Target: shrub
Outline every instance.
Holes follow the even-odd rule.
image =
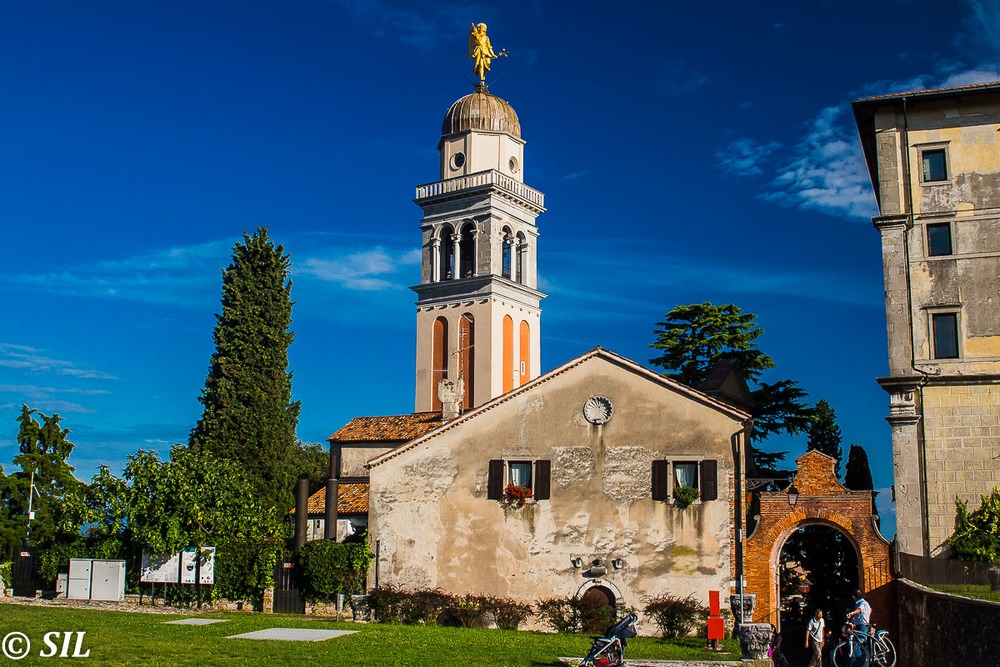
[[[537,612],[539,617],[554,630],[561,633],[572,633],[579,632],[581,628],[581,616],[578,598],[573,597],[563,597],[544,600],[537,605]]]
[[[662,633],[663,638],[676,638],[690,635],[701,619],[707,612],[692,595],[682,598],[666,594],[656,596],[644,598],[646,604],[643,609],[654,621]]]
[[[486,610],[492,612],[494,616],[499,629],[508,630],[516,630],[531,616],[533,609],[530,604],[515,601],[507,598],[487,597],[484,604]]]
[[[386,623],[423,624],[436,622],[445,610],[456,605],[454,597],[437,589],[431,590],[421,590],[410,592],[392,587],[380,587],[369,592],[369,600],[377,621]]]
[[[12,588],[12,562],[5,562],[0,564],[0,587],[7,588]]]
[[[533,609],[531,605],[506,598],[491,596],[467,595],[461,598],[456,598],[451,606],[445,610],[445,616],[463,627],[479,627],[487,617],[491,616],[499,629],[516,630],[523,624],[532,613]]]
[[[335,600],[338,593],[350,594],[360,594],[364,592],[369,562],[371,554],[365,541],[359,544],[345,544],[327,540],[314,540],[306,543],[301,549],[300,557],[307,595],[315,600],[328,602]]]

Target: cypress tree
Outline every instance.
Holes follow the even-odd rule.
[[[845,472],[844,485],[848,488],[854,490],[872,490],[874,486],[867,453],[862,446],[852,444],[849,450],[849,454]]]
[[[215,350],[200,401],[204,407],[203,415],[191,433],[189,443],[191,448],[233,461],[254,478],[262,496],[275,505],[290,504],[295,477],[296,429],[300,403],[291,399],[291,373],[288,369],[288,349],[293,339],[291,329],[291,283],[289,279],[290,257],[270,239],[266,229],[260,228],[251,236],[244,230],[243,242],[234,245],[232,262],[223,272],[222,307],[214,332]]]
[[[817,450],[836,459],[835,474],[839,479],[841,472],[842,448],[841,449],[842,437],[840,428],[836,422],[836,413],[824,398],[816,403],[815,414],[815,419],[810,426],[807,444],[807,450]]]

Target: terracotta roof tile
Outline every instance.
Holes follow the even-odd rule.
[[[368,499],[369,482],[343,482],[339,484],[338,499],[338,514],[368,514]],[[308,515],[324,516],[326,505],[326,487],[324,486],[308,498]],[[288,514],[295,514],[294,506]]]
[[[422,413],[369,417],[356,417],[329,437],[330,441],[347,442],[392,441],[405,442],[426,434],[442,425],[441,412],[427,412]]]

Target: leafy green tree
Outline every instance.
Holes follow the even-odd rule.
[[[859,445],[853,444],[850,446],[844,479],[844,485],[848,488],[854,490],[873,490],[874,486],[872,474],[870,468],[868,456],[863,447]]]
[[[326,485],[329,475],[329,451],[320,443],[309,443],[299,442],[296,451],[296,461],[295,468],[299,475],[307,477],[309,481],[309,491],[310,495]]]
[[[300,404],[291,400],[291,374],[288,370],[288,349],[293,339],[290,329],[292,305],[289,275],[290,259],[281,245],[276,245],[262,227],[251,236],[244,231],[243,242],[234,245],[232,262],[223,272],[222,307],[214,333],[216,347],[200,401],[204,407],[203,414],[190,436],[191,447],[232,461],[255,476],[257,491],[273,505],[285,507],[291,504],[296,472],[296,428]]]
[[[947,541],[957,559],[964,560],[1000,564],[1000,489],[994,488],[990,495],[981,495],[981,506],[970,513],[967,502],[956,499],[956,514],[955,531]]]
[[[126,468],[128,523],[137,548],[155,554],[173,553],[187,547],[216,546],[216,594],[235,599],[258,599],[273,577],[273,567],[283,543],[284,526],[274,506],[259,497],[254,479],[236,462],[178,445],[171,450],[169,461],[162,461],[155,452],[141,451],[129,457]]]
[[[6,476],[0,468],[0,498],[2,505],[0,512],[0,536],[2,552],[10,556],[17,547],[29,540],[29,502],[35,518],[30,521],[30,544],[41,549],[46,549],[58,544],[71,542],[79,537],[81,525],[76,515],[66,507],[65,498],[74,494],[81,483],[73,476],[74,469],[67,461],[75,446],[68,438],[70,431],[61,426],[61,418],[58,414],[46,415],[23,405],[17,420],[19,427],[17,438],[19,452],[12,462],[21,469]],[[34,498],[30,500],[32,479],[35,487]]]
[[[841,430],[836,421],[836,412],[824,398],[816,403],[814,420],[808,428],[807,450],[817,450],[836,459],[835,474],[839,478],[841,474],[842,444]]]
[[[757,325],[756,315],[745,312],[733,304],[718,306],[708,302],[700,304],[678,305],[666,314],[664,321],[657,323],[656,338],[651,347],[660,351],[660,356],[651,359],[650,363],[663,369],[675,379],[692,387],[699,387],[715,364],[722,359],[735,359],[748,383],[753,403],[754,428],[751,441],[758,443],[777,433],[793,435],[806,431],[813,419],[814,410],[805,403],[806,393],[792,380],[780,380],[771,384],[760,380],[764,372],[777,366],[772,358],[757,348],[757,340],[764,331]],[[757,468],[770,469],[783,460],[787,452],[766,452],[752,446],[751,453]]]

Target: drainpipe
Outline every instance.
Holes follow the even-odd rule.
[[[737,592],[739,599],[739,607],[741,619],[745,608],[744,603],[743,531],[744,521],[743,501],[744,497],[744,459],[745,451],[744,444],[749,437],[753,422],[751,418],[743,422],[743,428],[732,435],[731,440],[734,455],[735,473],[735,484],[734,513],[735,535]],[[754,622],[751,617],[740,622]]]

